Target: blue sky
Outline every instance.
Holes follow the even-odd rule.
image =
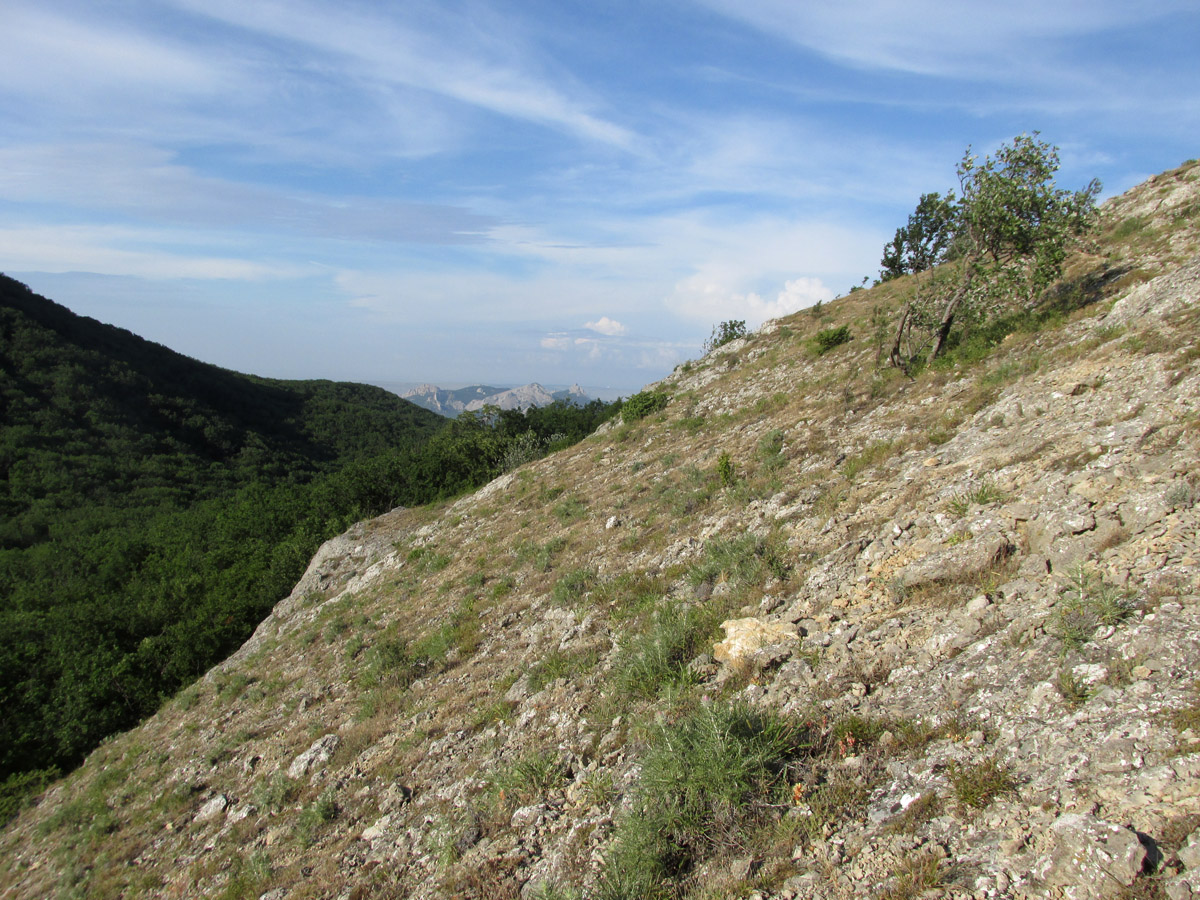
[[[1076,188],[1099,176],[1109,196],[1200,153],[1200,6],[1193,0],[1010,0],[1000,3],[865,0],[818,4],[789,0],[511,0],[368,2],[364,0],[5,0],[0,13],[0,269],[72,308],[209,362],[266,376],[388,382],[580,383],[630,393],[694,356],[716,322],[744,318],[751,326],[842,293],[878,269],[881,248],[925,191],[953,189],[955,166],[969,144],[984,154],[1022,132],[1038,130],[1061,149],[1060,185]]]

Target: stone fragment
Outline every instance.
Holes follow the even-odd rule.
[[[295,758],[287,770],[287,774],[290,778],[299,779],[329,761],[340,742],[339,736],[335,734],[327,734],[316,740],[310,747]]]
[[[729,662],[751,656],[763,648],[771,645],[798,642],[799,638],[796,632],[796,626],[786,622],[768,622],[755,618],[745,618],[724,621],[721,626],[725,632],[725,640],[714,644],[713,657],[720,662]]]
[[[1178,851],[1177,855],[1181,863],[1189,870],[1200,870],[1200,829],[1196,829],[1187,839],[1183,847]]]
[[[1061,816],[1050,825],[1049,851],[1036,862],[1032,873],[1048,887],[1061,888],[1061,895],[1069,900],[1108,900],[1116,897],[1142,872],[1148,852],[1135,832],[1089,815],[1071,813]]]
[[[203,804],[194,817],[194,821],[199,822],[210,820],[224,813],[229,804],[228,798],[222,794],[217,794]]]
[[[521,807],[514,811],[510,821],[511,828],[522,828],[528,826],[537,824],[540,820],[547,809],[544,804],[535,804],[530,806]]]
[[[1200,873],[1188,872],[1170,879],[1165,882],[1165,891],[1169,900],[1200,900]]]
[[[991,604],[988,598],[984,595],[979,595],[969,601],[965,608],[966,615],[972,617],[978,617],[983,615]]]

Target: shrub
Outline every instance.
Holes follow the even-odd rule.
[[[531,668],[527,677],[528,689],[535,694],[557,679],[571,676],[594,666],[600,657],[596,651],[587,649],[576,652],[569,652],[555,648],[548,653]]]
[[[956,495],[949,503],[949,509],[957,517],[965,516],[969,512],[973,505],[985,506],[996,502],[1004,502],[1008,496],[1001,490],[990,479],[986,479],[974,489],[968,492]]]
[[[1065,586],[1061,588],[1059,600],[1051,620],[1052,626],[1066,649],[1076,649],[1088,641],[1098,627],[1115,625],[1130,615],[1138,606],[1134,594],[1111,585],[1080,563],[1072,571]]]
[[[948,346],[956,322],[988,327],[1007,315],[1027,307],[1060,276],[1069,247],[1094,226],[1099,182],[1095,181],[1076,193],[1056,188],[1053,178],[1059,167],[1058,149],[1039,140],[1037,134],[1021,135],[981,162],[968,150],[958,168],[960,196],[946,212],[952,222],[953,241],[944,245],[959,260],[954,267],[939,267],[917,276],[913,294],[902,314],[889,357],[892,364],[910,371],[923,360],[936,359]]]
[[[1017,784],[1008,768],[996,762],[995,758],[989,758],[975,764],[952,762],[948,765],[947,774],[952,784],[956,798],[966,806],[978,809],[984,808],[997,798],[1004,795],[1016,795]]]
[[[591,587],[596,583],[597,573],[592,569],[581,568],[565,573],[555,584],[551,592],[551,599],[557,603],[564,604],[582,598]]]
[[[718,348],[735,340],[745,337],[747,333],[746,322],[742,320],[731,320],[722,322],[715,326],[709,338],[704,342],[703,349],[706,354]]]
[[[545,454],[546,444],[533,430],[529,430],[512,438],[505,449],[500,462],[501,471],[508,472],[514,470],[527,463],[542,458]]]
[[[729,454],[724,452],[719,455],[717,466],[717,473],[722,486],[727,487],[732,485],[736,478],[733,465]]]
[[[851,340],[850,331],[848,325],[843,325],[819,330],[811,340],[810,345],[815,354],[820,356]]]
[[[843,465],[842,474],[848,480],[853,480],[860,472],[893,456],[899,449],[893,441],[875,441],[858,454],[847,459]]]
[[[566,770],[556,757],[546,752],[532,752],[499,770],[491,779],[491,787],[502,805],[511,805],[515,803],[527,803],[545,796],[549,792],[563,786],[567,778]]]
[[[784,441],[783,432],[779,429],[773,429],[760,439],[757,449],[757,453],[765,469],[769,471],[773,471],[783,466],[787,462],[782,452]]]
[[[648,698],[656,696],[665,686],[692,682],[693,677],[686,667],[687,663],[706,650],[723,615],[723,610],[713,607],[685,607],[669,604],[656,612],[645,630],[635,635],[624,645],[614,665],[612,676],[620,694],[625,697]]]
[[[43,791],[56,779],[62,775],[59,770],[51,768],[11,774],[0,785],[0,829],[17,816],[21,810],[32,804],[35,797]]]
[[[615,899],[663,896],[670,882],[689,872],[698,861],[715,851],[740,845],[739,831],[768,815],[772,804],[787,793],[789,767],[812,747],[811,735],[803,725],[774,711],[757,710],[743,703],[718,702],[698,708],[675,723],[659,726],[646,755],[633,808],[618,822],[616,837],[602,879],[600,897]]]
[[[644,391],[634,395],[624,401],[621,407],[622,418],[624,422],[628,423],[639,420],[662,409],[667,405],[668,399],[666,393],[661,391]]]
[[[705,546],[705,559],[691,569],[689,577],[693,584],[710,583],[722,579],[738,584],[749,584],[762,581],[769,575],[783,580],[788,576],[789,567],[779,552],[774,541],[747,533],[739,538],[710,540]]]
[[[566,525],[583,517],[586,512],[586,505],[576,497],[570,497],[557,504],[554,508],[554,515],[562,525]]]
[[[308,847],[314,840],[316,834],[322,826],[336,819],[339,811],[332,790],[326,790],[312,803],[304,808],[297,820],[297,831],[302,845]]]
[[[270,780],[261,780],[255,786],[253,793],[253,802],[261,810],[265,812],[276,812],[296,799],[299,792],[299,783],[278,771]]]

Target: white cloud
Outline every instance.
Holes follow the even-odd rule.
[[[426,9],[415,13],[405,5],[393,5],[388,16],[345,4],[332,5],[294,0],[284,3],[261,0],[251,4],[238,0],[175,0],[190,11],[269,38],[299,43],[326,57],[344,76],[383,92],[396,87],[417,88],[497,114],[557,128],[589,140],[629,148],[635,137],[626,129],[588,110],[588,101],[564,92],[565,73],[538,73],[531,61],[539,54],[499,15],[488,15],[484,8],[473,8],[470,16]]]
[[[214,255],[179,237],[176,243],[170,243],[161,231],[107,226],[18,226],[0,229],[0,264],[6,271],[37,271],[50,273],[79,272],[149,278],[260,280],[311,275],[310,269],[285,264],[249,261],[232,255]]]
[[[232,221],[244,228],[268,226],[276,232],[399,242],[460,244],[479,240],[495,220],[465,208],[345,196],[336,199],[207,176],[177,162],[172,152],[134,143],[29,145],[0,149],[0,195],[10,200],[60,204],[86,210],[121,211],[172,224],[228,227]]]
[[[602,334],[609,336],[620,336],[626,334],[627,330],[626,326],[619,322],[604,316],[594,322],[587,322],[584,327]]]
[[[1151,11],[1146,6],[1113,0],[1063,0],[1054,4],[1038,0],[1010,0],[1006,3],[980,3],[975,0],[849,0],[834,4],[800,3],[789,0],[699,0],[702,4],[820,54],[861,67],[943,76],[982,77],[991,80],[1028,80],[1031,69],[1043,65],[1053,41],[1079,37],[1193,8],[1189,0],[1156,3]]]
[[[566,335],[560,334],[554,334],[543,337],[540,341],[540,345],[543,349],[560,350],[567,350],[571,345],[571,341]]]
[[[98,95],[133,91],[149,102],[167,93],[205,94],[230,85],[218,65],[179,42],[73,16],[69,18],[17,2],[5,3],[3,51],[0,55],[0,81],[8,91],[20,90],[30,94],[51,96],[57,101],[72,99],[85,103]]]
[[[596,339],[578,338],[574,342],[577,349],[585,351],[586,358],[592,361],[597,361],[610,355],[605,352],[605,348]]]
[[[836,294],[817,278],[799,277],[787,281],[776,293],[774,299],[767,300],[757,292],[740,290],[735,275],[709,267],[679,282],[667,300],[667,304],[680,315],[700,322],[712,322],[732,320],[745,320],[751,328],[756,328],[765,321],[787,315],[817,303],[832,300]]]

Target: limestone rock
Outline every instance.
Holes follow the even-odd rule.
[[[1066,814],[1054,821],[1049,830],[1050,848],[1034,867],[1034,873],[1049,887],[1059,887],[1067,900],[1104,900],[1115,897],[1143,871],[1148,852],[1136,833],[1131,830],[1085,814]]]
[[[199,822],[207,821],[215,818],[223,814],[229,805],[229,800],[224,794],[217,794],[203,804],[194,817],[194,821]]]
[[[712,655],[717,661],[728,662],[748,658],[764,648],[772,645],[797,643],[799,639],[795,626],[786,622],[768,622],[754,617],[723,621],[721,626],[725,632],[725,640],[715,644]]]
[[[288,777],[295,779],[302,778],[311,771],[320,767],[329,761],[340,742],[339,736],[335,734],[327,734],[317,740],[306,750],[295,758],[288,768],[287,773]]]

